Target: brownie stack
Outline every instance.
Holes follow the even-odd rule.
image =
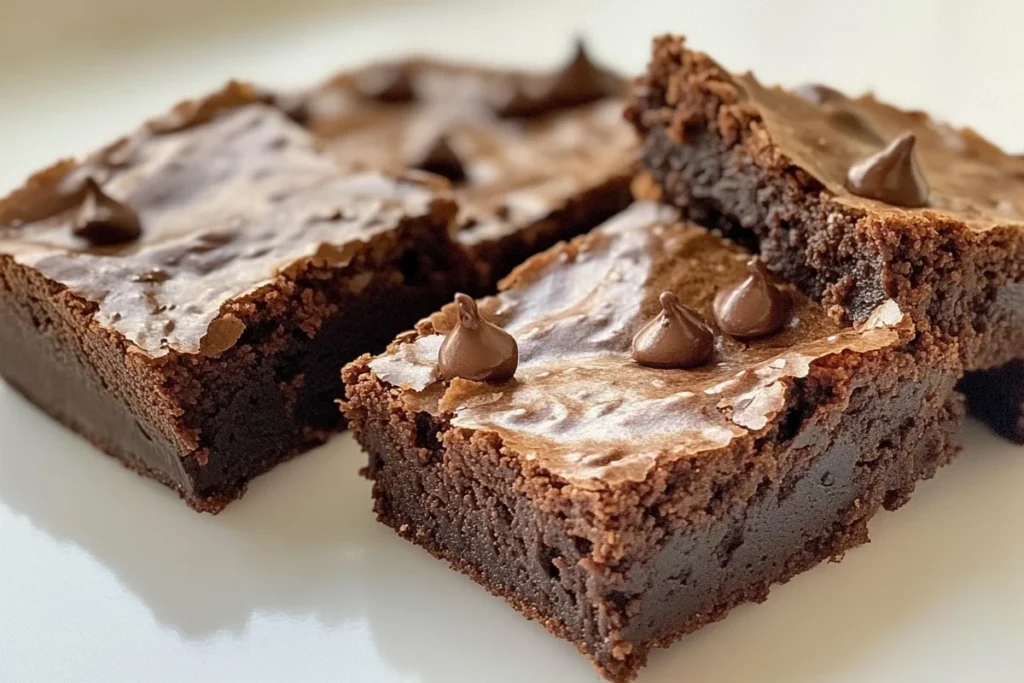
[[[580,44],[565,67],[548,73],[514,72],[417,59],[371,65],[298,93],[271,93],[240,82],[177,108],[85,159],[60,162],[0,202],[0,373],[29,399],[127,465],[172,487],[195,509],[215,512],[242,493],[248,480],[348,425],[367,452],[377,518],[576,646],[612,681],[632,680],[651,650],[722,617],[737,603],[765,600],[770,586],[867,541],[867,523],[880,508],[895,509],[956,453],[964,403],[1009,435],[1024,438],[1024,284],[1024,165],[976,134],[818,85],[787,91],[731,74],[675,37],[657,39],[649,70],[633,84],[591,62]]]

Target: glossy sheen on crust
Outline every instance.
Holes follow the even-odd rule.
[[[514,335],[520,346],[520,366],[514,379],[499,386],[456,380],[446,386],[437,380],[436,361],[439,344],[456,319],[451,305],[421,324],[417,334],[398,340],[387,353],[369,362],[369,369],[383,382],[406,389],[402,400],[409,410],[450,417],[451,426],[497,434],[507,449],[582,488],[598,488],[626,481],[643,481],[655,467],[728,446],[734,439],[763,430],[786,405],[790,380],[805,377],[814,362],[845,351],[866,352],[897,346],[913,335],[908,322],[893,303],[882,305],[860,329],[840,327],[816,304],[793,292],[793,316],[786,330],[746,344],[720,335],[710,365],[689,370],[664,370],[641,367],[630,358],[630,342],[637,331],[659,311],[659,293],[672,290],[681,302],[710,319],[709,308],[716,292],[745,278],[747,254],[694,225],[677,222],[674,210],[645,202],[634,206],[594,232],[531,259],[503,281],[500,295],[480,301],[480,313]]]
[[[682,37],[666,36],[654,40],[653,56],[646,73],[637,80],[625,113],[644,138],[642,156],[652,190],[699,222],[758,249],[771,270],[823,304],[839,319],[862,321],[884,300],[894,299],[922,333],[957,342],[965,370],[991,368],[1020,357],[1024,341],[1024,236],[1021,201],[1024,183],[1020,158],[1010,157],[969,129],[955,130],[918,112],[902,112],[869,96],[853,99],[834,92],[823,99],[807,88],[797,89],[798,95],[759,85],[753,77],[732,75],[704,53],[689,49]],[[848,167],[882,148],[888,140],[908,129],[915,134],[919,165],[930,188],[931,207],[907,209],[853,196],[843,186]]]
[[[404,218],[426,216],[437,201],[435,180],[340,170],[333,160],[317,151],[314,138],[279,110],[261,103],[252,92],[227,102],[216,95],[193,106],[201,114],[169,128],[176,132],[158,133],[161,125],[153,123],[81,163],[65,162],[39,174],[0,203],[0,253],[7,254],[96,305],[95,319],[153,358],[169,352],[216,355],[231,347],[246,327],[231,311],[233,301],[254,293],[282,273],[307,264],[343,268],[378,237],[395,229]],[[89,176],[99,182],[105,192],[132,207],[140,217],[142,233],[137,241],[110,247],[94,247],[71,233],[78,202],[75,189]]]
[[[999,226],[1024,226],[1024,159],[1009,155],[970,129],[960,130],[933,120],[924,113],[903,111],[867,95],[841,100],[828,108],[816,105],[779,87],[764,87],[750,72],[734,77],[740,96],[735,104],[739,107],[752,105],[764,122],[767,132],[781,156],[771,162],[780,165],[796,165],[827,187],[841,203],[878,213],[903,212],[926,215],[933,210],[963,222],[973,230],[986,230]],[[917,140],[915,148],[923,174],[931,190],[927,207],[906,208],[853,195],[847,188],[845,181],[850,167],[885,146],[866,139],[831,113],[837,107],[859,119],[887,143],[906,132],[912,132]]]
[[[557,74],[487,69],[425,59],[414,59],[372,66],[338,77],[303,97],[305,124],[324,140],[327,150],[343,164],[398,170],[408,164],[407,150],[425,138],[442,134],[461,161],[467,177],[453,186],[460,207],[458,239],[471,246],[496,241],[527,228],[564,208],[573,199],[590,190],[613,183],[625,187],[636,155],[636,136],[620,115],[624,101],[615,95],[569,107],[554,103],[527,117],[499,116],[497,104],[514,91],[540,92]],[[405,73],[413,98],[398,102],[379,101],[360,94],[360,80],[382,68]],[[625,95],[625,79],[606,71],[604,89],[610,94]]]

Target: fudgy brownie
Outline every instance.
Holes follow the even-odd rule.
[[[549,73],[516,72],[419,59],[377,64],[341,76],[284,105],[325,141],[327,149],[343,163],[390,169],[419,168],[445,176],[452,182],[459,210],[457,238],[477,261],[480,277],[479,290],[492,291],[497,279],[531,254],[590,229],[625,207],[631,199],[629,188],[637,147],[635,134],[621,116],[627,86],[624,79],[594,64],[580,43],[572,59],[560,70]]]
[[[1008,439],[1020,444],[1024,444],[1024,360],[1017,360],[995,369],[978,371],[967,374],[957,388],[966,396],[969,413],[987,423],[995,431]]]
[[[705,54],[687,49],[683,38],[667,36],[656,39],[647,73],[636,81],[626,115],[643,135],[642,162],[664,200],[685,209],[691,217],[748,243],[754,238],[770,268],[828,306],[854,320],[863,320],[883,301],[891,298],[915,319],[919,329],[958,340],[967,370],[994,368],[1024,356],[1024,158],[1008,155],[970,129],[955,129],[918,112],[902,111],[868,95],[853,99],[825,86],[812,85],[790,90],[762,86],[752,74],[731,74]]]
[[[286,458],[319,443],[341,424],[334,400],[343,393],[337,369],[369,348],[383,349],[396,334],[446,301],[456,288],[466,286],[471,267],[448,235],[456,206],[437,194],[439,179],[344,170],[315,148],[315,139],[247,84],[233,83],[208,99],[188,102],[82,162],[64,161],[38,174],[0,203],[0,373],[31,401],[131,467],[174,488],[197,510],[216,511],[243,492],[247,481]]]
[[[650,651],[725,615],[737,603],[764,600],[771,586],[867,540],[866,522],[881,507],[894,508],[954,453],[963,404],[953,388],[960,369],[955,348],[920,342],[908,353],[914,326],[893,301],[884,302],[857,327],[843,326],[790,286],[776,284],[750,255],[655,204],[639,203],[589,234],[534,256],[503,281],[501,293],[476,303],[462,295],[374,359],[366,355],[345,368],[346,412],[358,441],[366,448],[378,519],[579,647],[613,681],[632,679]]]

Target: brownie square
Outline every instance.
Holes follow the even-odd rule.
[[[281,461],[322,442],[342,424],[334,402],[342,392],[337,368],[371,348],[383,349],[393,336],[467,284],[471,267],[448,233],[456,209],[449,199],[438,198],[435,179],[345,170],[315,148],[316,140],[247,85],[235,83],[206,99],[187,103],[83,161],[64,161],[34,176],[0,204],[0,375],[38,406],[132,468],[175,489],[196,510],[215,512],[244,491],[247,481]]]
[[[627,81],[591,61],[581,43],[564,67],[546,72],[523,72],[419,58],[375,64],[340,75],[309,93],[282,99],[282,104],[323,140],[328,151],[344,164],[394,170],[417,167],[449,178],[459,207],[457,237],[477,263],[477,292],[492,292],[498,279],[530,255],[590,229],[624,208],[631,200],[629,189],[637,149],[636,135],[621,117]]]
[[[377,518],[574,645],[612,681],[631,680],[650,651],[723,616],[737,603],[765,600],[769,587],[868,540],[866,524],[878,509],[903,505],[919,480],[929,477],[956,453],[963,400],[953,389],[960,370],[956,347],[916,340],[910,317],[888,300],[857,326],[838,324],[823,308],[787,285],[771,284],[774,299],[791,307],[778,330],[744,342],[725,334],[711,321],[703,334],[715,335],[711,360],[690,369],[660,369],[635,362],[630,344],[645,364],[657,363],[659,353],[679,351],[679,339],[647,349],[640,341],[668,291],[689,308],[690,328],[719,318],[711,311],[717,296],[744,280],[749,254],[658,205],[640,202],[593,232],[533,257],[504,280],[498,295],[478,301],[480,316],[511,334],[518,344],[518,369],[505,381],[442,380],[455,364],[480,362],[487,354],[468,345],[451,359],[441,346],[467,309],[449,305],[397,340],[379,357],[364,356],[346,367],[347,402],[342,406],[356,437],[368,452]]]
[[[995,368],[1024,355],[1024,158],[1009,155],[968,128],[956,129],[917,111],[903,111],[869,95],[853,98],[825,86],[809,85],[789,91],[761,85],[751,73],[731,74],[704,53],[689,50],[682,37],[658,37],[647,73],[636,82],[626,114],[643,136],[642,162],[664,200],[684,209],[691,217],[746,242],[756,242],[771,269],[850,320],[864,320],[884,299],[895,299],[923,332],[957,340],[967,370]]]

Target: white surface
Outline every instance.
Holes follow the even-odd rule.
[[[0,382],[0,683],[349,681],[430,683],[598,680],[575,651],[373,521],[367,484],[355,475],[363,457],[348,436],[257,479],[246,497],[215,518],[192,513],[164,488],[133,475],[48,419]],[[753,66],[769,81],[824,80],[855,90],[870,86],[901,103],[933,110],[958,123],[969,122],[1005,145],[1024,150],[1024,88],[1018,75],[1024,44],[1018,37],[1024,9],[1015,3],[823,2],[750,3],[597,1],[356,2],[334,7],[318,0],[151,3],[110,0],[106,3],[0,0],[0,186],[10,186],[59,155],[87,151],[178,99],[238,74],[273,84],[298,84],[369,57],[413,49],[543,66],[565,52],[569,32],[584,30],[599,55],[629,70],[641,68],[653,33],[680,30],[734,68]],[[879,516],[872,526],[873,543],[774,590],[767,604],[738,608],[730,618],[654,655],[640,683],[1007,681],[1024,680],[1020,643],[1024,641],[1024,453],[970,424],[961,460],[924,485],[903,511]]]

